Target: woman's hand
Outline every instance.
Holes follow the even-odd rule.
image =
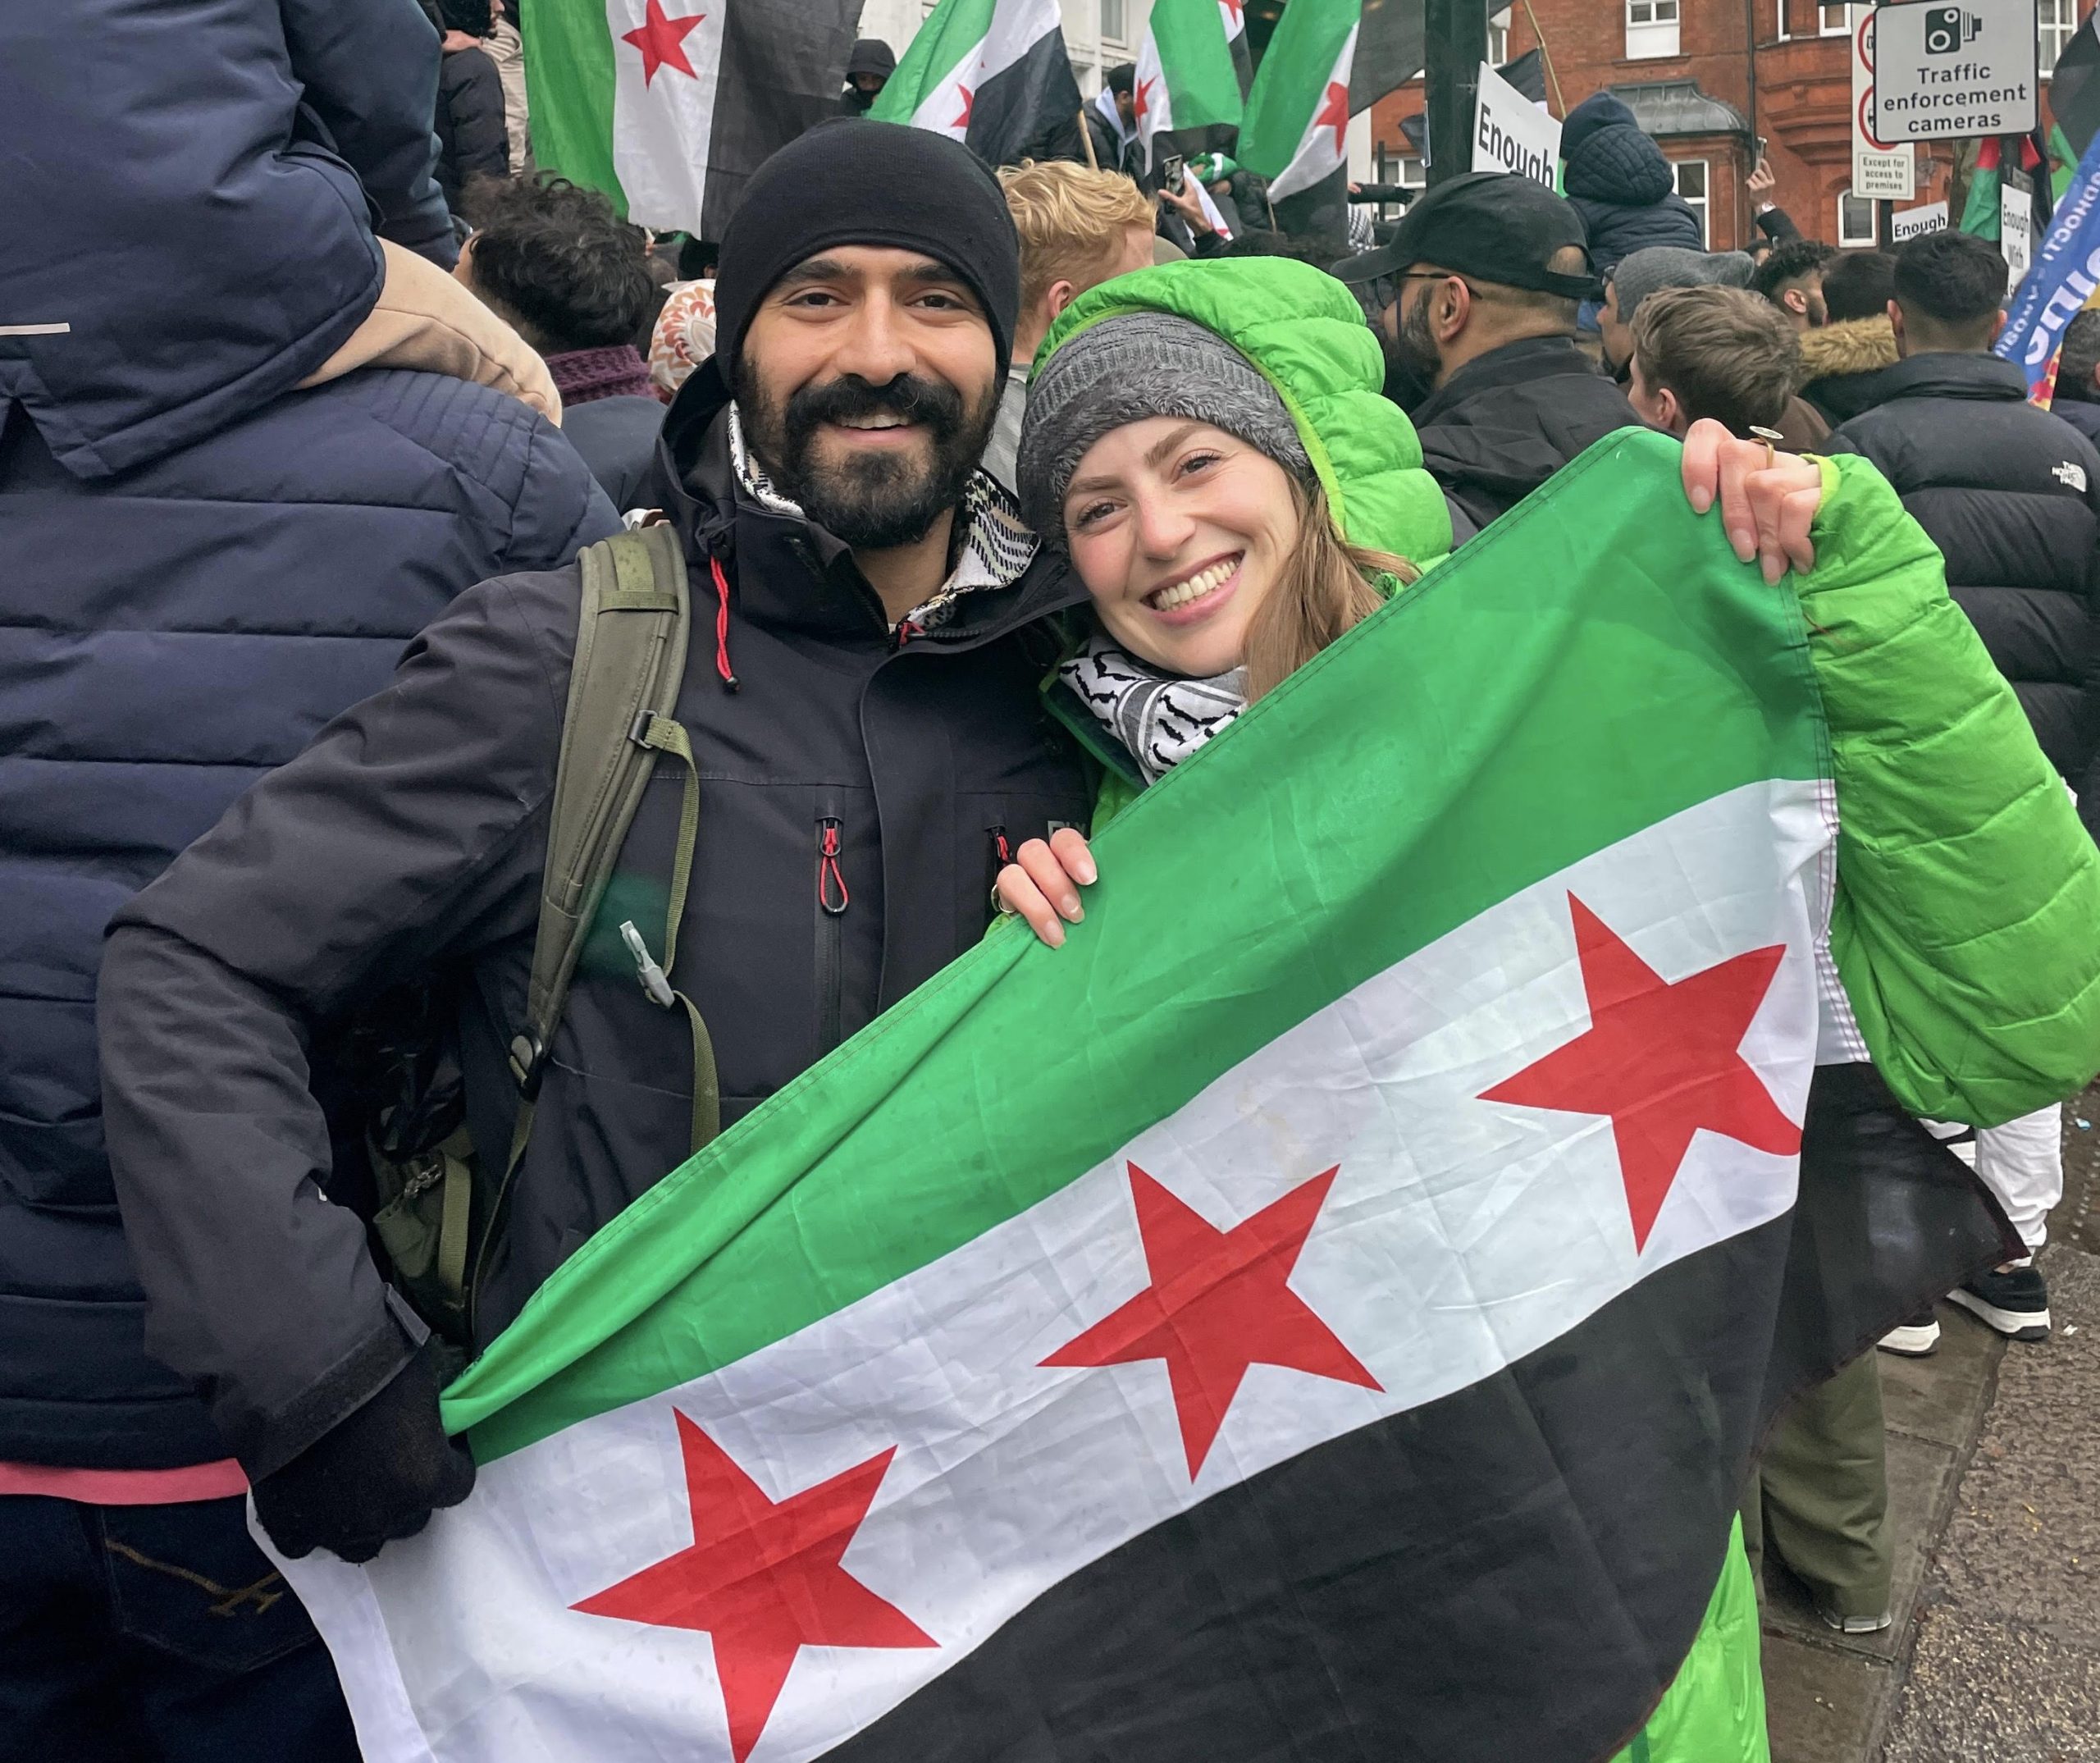
[[[1069,827],[1055,832],[1048,841],[1029,840],[1020,847],[1015,861],[1000,870],[995,889],[1002,911],[1022,916],[1043,943],[1057,948],[1065,941],[1064,922],[1078,924],[1084,916],[1077,888],[1093,884],[1098,875],[1084,836]]]
[[[1682,459],[1683,486],[1694,511],[1704,515],[1719,499],[1724,529],[1734,552],[1742,561],[1760,560],[1767,584],[1777,584],[1789,566],[1805,573],[1815,565],[1810,528],[1822,496],[1822,472],[1813,462],[1790,454],[1773,454],[1764,441],[1736,439],[1718,420],[1701,419],[1692,425],[1685,439]]]

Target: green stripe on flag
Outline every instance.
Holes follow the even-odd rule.
[[[559,1270],[514,1325],[447,1392],[445,1417],[486,1462],[586,1418],[724,1367],[934,1261],[1058,1190],[1312,1013],[1520,889],[1690,806],[1761,779],[1824,777],[1824,732],[1796,600],[1729,555],[1717,520],[1692,516],[1679,485],[1679,449],[1664,437],[1632,429],[1611,436],[1413,590],[1296,673],[1194,763],[1172,773],[1102,832],[1087,920],[1055,952],[1011,921],[631,1206]]]
[[[874,120],[909,124],[920,107],[966,57],[975,53],[989,31],[998,0],[943,0],[924,20],[868,115]]]
[[[1172,126],[1175,130],[1236,124],[1242,119],[1242,98],[1217,0],[1156,0],[1148,24],[1171,99]]]
[[[1296,156],[1349,33],[1359,23],[1360,0],[1297,0],[1285,10],[1248,95],[1236,155],[1244,167],[1271,180],[1282,172]]]
[[[623,217],[627,198],[614,169],[612,147],[615,77],[614,52],[604,0],[522,0],[521,30],[524,41],[531,136],[534,160],[540,167],[608,195]]]

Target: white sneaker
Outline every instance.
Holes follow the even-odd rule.
[[[1883,1336],[1878,1344],[1882,1350],[1901,1356],[1923,1357],[1935,1353],[1941,1337],[1941,1327],[1930,1306]]]
[[[1828,1627],[1836,1631],[1847,1634],[1868,1634],[1886,1630],[1892,1625],[1892,1615],[1886,1610],[1877,1616],[1839,1616],[1819,1605],[1819,1614]]]

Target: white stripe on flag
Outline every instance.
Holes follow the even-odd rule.
[[[1062,29],[1057,0],[998,0],[985,36],[974,54],[966,55],[921,102],[911,116],[911,126],[943,133],[957,140],[965,139],[976,94],[984,82],[1021,61],[1043,36]]]
[[[698,230],[702,221],[726,10],[722,0],[605,0],[615,72],[611,148],[614,167],[628,202],[629,218],[642,226]]]
[[[573,1607],[694,1541],[676,1415],[698,1426],[777,1502],[895,1450],[841,1564],[934,1640],[935,1647],[804,1647],[792,1664],[750,1763],[816,1758],[952,1665],[1049,1587],[1212,1495],[1324,1442],[1470,1386],[1556,1340],[1655,1271],[1781,1215],[1793,1203],[1798,1159],[1706,1130],[1696,1132],[1640,1249],[1609,1118],[1484,1100],[1483,1094],[1590,1028],[1588,996],[1573,942],[1571,894],[1671,983],[1777,943],[1786,949],[1739,1050],[1787,1121],[1804,1117],[1818,1020],[1814,949],[1826,922],[1820,859],[1832,835],[1813,782],[1749,785],[1685,811],[1517,893],[1296,1025],[1066,1188],[925,1267],[720,1372],[588,1420],[484,1466],[472,1499],[361,1569],[321,1555],[280,1564],[331,1645],[370,1763],[486,1763],[615,1757],[729,1758],[723,1696],[710,1634],[577,1612]],[[1335,1169],[1288,1285],[1381,1386],[1255,1362],[1193,1477],[1166,1368],[1157,1359],[1067,1369],[1043,1363],[1150,1285],[1131,1162],[1217,1230],[1230,1230]]]

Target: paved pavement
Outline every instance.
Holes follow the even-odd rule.
[[[1840,1637],[1822,1626],[1800,1587],[1775,1564],[1768,1588],[1765,1666],[1774,1763],[2100,1763],[2100,1086],[2066,1108],[2066,1190],[2044,1258],[2057,1331],[2046,1345],[2010,1346],[1965,1313],[1942,1305],[1942,1349],[1923,1361],[1880,1355],[1888,1423],[1891,1491],[1900,1535],[1892,1629],[1879,1636]]]

